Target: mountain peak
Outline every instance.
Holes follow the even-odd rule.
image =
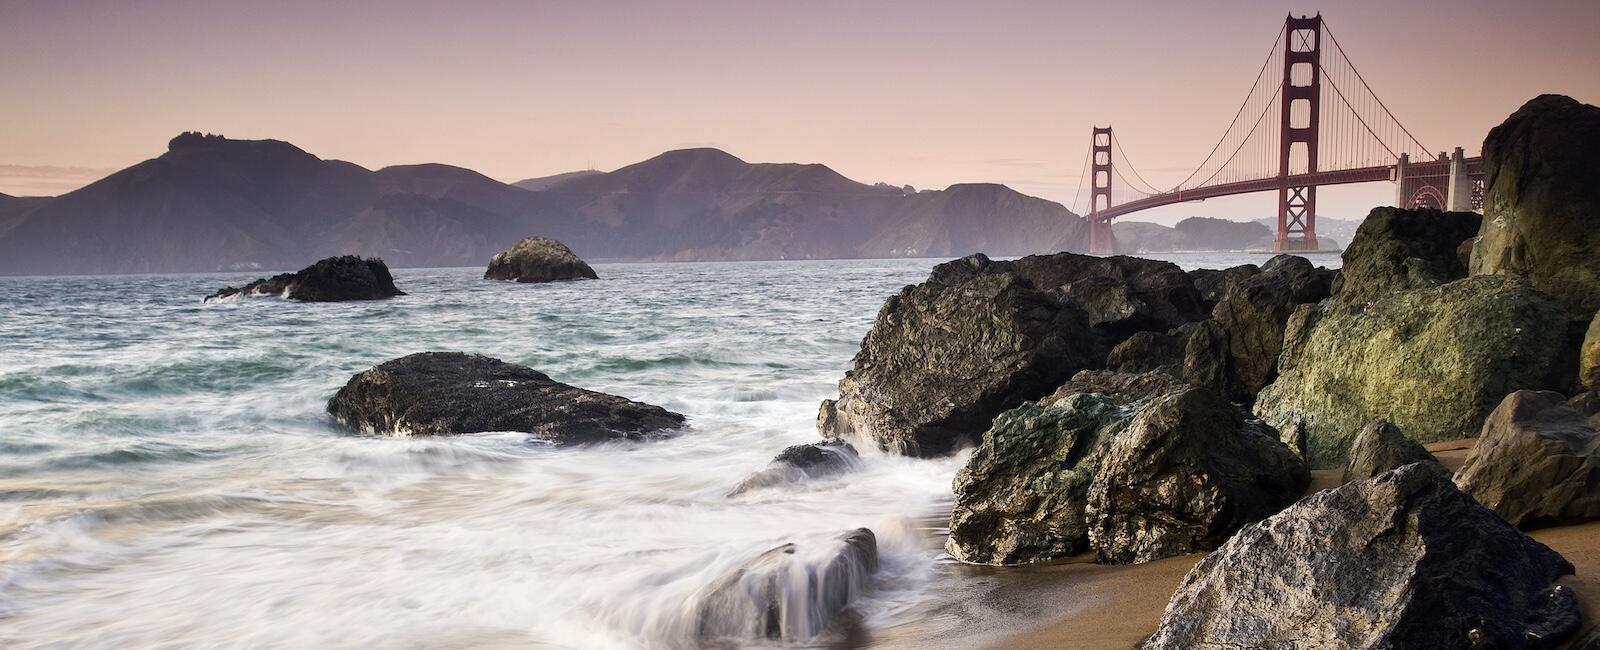
[[[309,156],[310,154],[292,144],[284,141],[271,139],[257,140],[234,139],[218,134],[204,133],[196,131],[186,131],[171,139],[168,144],[168,154],[178,153],[201,152],[209,153],[222,152],[239,152],[274,153]]]

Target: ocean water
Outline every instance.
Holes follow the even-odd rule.
[[[875,530],[883,563],[848,623],[798,645],[855,647],[884,639],[915,640],[956,579],[938,539],[962,456],[921,461],[865,451],[861,468],[841,477],[727,497],[728,490],[787,445],[815,441],[815,410],[842,375],[886,295],[924,278],[935,260],[597,265],[601,281],[536,285],[483,282],[480,269],[398,269],[394,275],[408,297],[365,303],[301,304],[268,297],[202,304],[201,296],[251,277],[243,274],[0,279],[0,647],[173,648],[695,648],[696,596],[736,567],[782,543],[820,549],[855,526]],[[669,440],[557,449],[511,432],[422,439],[357,436],[340,431],[324,412],[325,402],[351,375],[390,358],[425,350],[465,350],[531,366],[567,383],[654,403],[690,416],[690,428]],[[1264,260],[1243,254],[1168,256],[1188,269]]]

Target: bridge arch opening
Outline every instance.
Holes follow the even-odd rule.
[[[1418,188],[1413,194],[1411,204],[1412,209],[1432,209],[1441,210],[1445,208],[1446,202],[1444,194],[1438,189],[1430,185],[1425,185]]]

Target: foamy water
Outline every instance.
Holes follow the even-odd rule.
[[[938,522],[949,512],[950,481],[964,456],[921,461],[866,452],[860,469],[836,478],[724,496],[786,445],[814,441],[817,401],[830,396],[884,297],[924,278],[932,260],[599,265],[602,281],[543,285],[485,282],[477,269],[397,270],[397,282],[410,296],[372,303],[302,304],[267,298],[201,304],[201,297],[246,275],[0,279],[0,647],[476,648],[481,647],[629,648],[695,646],[696,597],[728,572],[782,543],[820,549],[849,529],[866,526],[876,532],[882,565],[855,609],[860,621],[852,642],[914,630],[952,577],[939,547]],[[326,401],[352,374],[390,358],[424,350],[463,350],[531,366],[569,383],[661,405],[690,416],[690,429],[671,440],[558,450],[511,433],[410,439],[352,436],[338,430],[323,411]],[[1263,259],[1195,256],[1177,260],[1188,268]],[[838,630],[810,642],[838,643]]]

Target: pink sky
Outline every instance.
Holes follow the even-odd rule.
[[[1600,104],[1600,3],[1594,0],[1401,2],[1359,1],[1317,6],[1296,2],[815,2],[501,3],[95,2],[0,2],[0,193],[57,194],[164,151],[165,141],[184,129],[290,141],[321,157],[349,160],[371,168],[400,163],[441,162],[465,166],[506,181],[585,168],[612,169],[674,148],[715,145],[752,162],[821,162],[856,180],[941,188],[954,182],[993,181],[1070,205],[1092,125],[1110,123],[1145,176],[1158,185],[1176,182],[1207,153],[1235,111],[1286,14],[1320,11],[1377,93],[1423,142],[1440,151],[1460,144],[1475,152],[1486,131],[1535,94],[1555,91]],[[1142,212],[1133,219],[1170,222],[1188,215],[1252,218],[1273,214],[1274,196],[1254,195]],[[1393,197],[1388,184],[1323,190],[1322,215],[1349,218]]]

